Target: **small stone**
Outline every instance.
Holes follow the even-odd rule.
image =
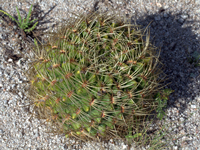
[[[17,34],[16,33],[15,38],[19,38],[19,34]]]
[[[165,33],[165,37],[167,37],[171,34],[168,32],[167,32]]]
[[[3,130],[1,128],[0,130],[0,135],[4,134],[3,133]]]
[[[197,4],[200,4],[200,0],[195,0],[196,5]]]
[[[191,105],[191,108],[195,109],[196,107],[196,105]]]
[[[168,14],[166,13],[165,12],[163,16],[166,18],[168,17]]]
[[[181,71],[180,73],[180,77],[183,78],[184,76],[184,75]]]
[[[164,22],[162,20],[158,23],[160,23],[160,25],[164,26]]]
[[[3,34],[0,34],[0,38],[2,39],[3,38]]]
[[[10,62],[12,62],[14,61],[10,58],[9,57],[8,62],[12,63]]]
[[[180,134],[185,135],[185,131],[183,129],[182,131],[181,129]]]
[[[187,51],[190,53],[192,53],[193,49],[192,51],[191,47],[188,47]]]
[[[176,103],[176,105],[179,109],[181,107],[180,103]]]
[[[176,44],[176,42],[172,42],[169,46],[171,50],[172,49],[173,50],[175,48]]]
[[[20,67],[21,65],[21,60],[19,60],[15,63]]]
[[[191,78],[195,78],[197,75],[198,74],[191,73],[190,76]]]
[[[161,3],[157,3],[156,4],[158,7],[162,7],[162,4]]]
[[[18,95],[22,98],[23,97],[22,92],[19,92]]]
[[[17,28],[17,26],[14,25],[13,28],[15,31]]]
[[[153,22],[152,25],[154,28],[156,26],[156,22]]]
[[[168,7],[170,6],[166,5],[162,7],[165,9],[170,8]]]
[[[178,19],[178,22],[182,24],[183,24],[185,20],[183,18],[179,18],[181,19]]]
[[[182,122],[184,121],[184,118],[182,117],[181,116],[179,120]]]
[[[200,104],[200,97],[197,97],[197,102],[199,102]]]
[[[4,45],[7,45],[9,43],[6,41],[2,41],[3,46]]]
[[[123,145],[123,149],[126,149],[128,147],[125,145]]]
[[[196,13],[200,13],[200,9],[198,9],[197,8]]]
[[[181,18],[185,20],[186,19],[188,18],[188,15],[181,15]]]
[[[157,16],[153,18],[157,21],[161,20],[161,17],[159,16]]]

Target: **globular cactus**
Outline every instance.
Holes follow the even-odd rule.
[[[31,79],[32,87],[30,92],[35,105],[39,109],[40,116],[44,115],[48,120],[53,122],[60,126],[60,130],[68,136],[76,137],[81,139],[88,138],[94,138],[98,137],[107,139],[111,137],[119,137],[123,138],[127,135],[133,134],[134,126],[140,117],[150,115],[152,111],[156,109],[157,105],[153,95],[158,91],[159,83],[158,77],[161,71],[156,66],[158,62],[158,58],[155,47],[149,43],[149,35],[144,42],[142,30],[139,30],[136,25],[132,25],[122,21],[114,16],[93,13],[79,18],[69,23],[64,24],[54,33],[49,36],[48,44],[39,46],[35,40],[35,60],[32,64],[32,73],[28,73]]]

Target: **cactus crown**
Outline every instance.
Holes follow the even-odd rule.
[[[138,30],[137,26],[122,21],[114,16],[93,13],[86,16],[82,16],[70,23],[63,23],[61,27],[54,33],[50,35],[48,43],[40,47],[35,40],[36,47],[34,51],[36,55],[35,60],[32,64],[31,71],[28,75],[31,79],[32,84],[30,92],[34,103],[39,112],[40,116],[43,116],[58,126],[60,131],[64,132],[66,135],[83,139],[100,137],[106,139],[113,137],[118,137],[123,138],[127,135],[133,135],[135,125],[141,122],[143,117],[150,115],[152,111],[156,109],[157,104],[153,98],[159,87],[159,82],[158,78],[161,71],[156,66],[159,61],[156,55],[155,47],[149,43],[149,36],[146,36],[146,43],[143,39],[143,35],[142,30]]]

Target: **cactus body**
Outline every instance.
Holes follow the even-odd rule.
[[[119,136],[124,137],[121,133],[125,132],[125,134],[129,132],[127,129],[133,128],[135,119],[139,117],[148,115],[157,107],[153,99],[153,95],[158,83],[156,71],[156,60],[154,48],[148,42],[144,42],[142,38],[142,32],[136,29],[134,25],[123,23],[113,17],[102,15],[93,14],[78,19],[71,24],[63,26],[49,39],[49,44],[41,47],[37,46],[37,62],[33,64],[32,68],[36,74],[29,75],[32,77],[32,85],[34,92],[32,90],[35,105],[43,111],[49,120],[57,121],[67,136],[82,137],[90,137],[94,138],[98,136],[103,138],[115,136]]]

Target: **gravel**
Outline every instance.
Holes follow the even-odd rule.
[[[140,0],[135,1],[121,0],[99,0],[101,1],[93,0],[49,0],[48,2],[43,0],[30,0],[27,2],[23,0],[17,1],[3,0],[1,4],[0,8],[8,12],[13,15],[16,14],[16,7],[17,5],[23,17],[29,9],[30,5],[38,3],[36,11],[40,12],[38,17],[44,20],[39,23],[38,29],[48,28],[42,32],[47,32],[50,26],[54,26],[65,19],[75,16],[71,12],[81,12],[85,13],[89,11],[96,10],[112,12],[116,12],[131,18],[133,23],[136,22],[144,28],[152,21],[149,27],[151,34],[151,40],[156,46],[161,48],[161,52],[160,61],[165,65],[164,70],[169,79],[163,84],[172,83],[166,86],[176,91],[170,95],[166,112],[166,116],[163,120],[151,126],[157,128],[159,124],[168,126],[167,135],[163,140],[169,142],[169,148],[174,150],[178,149],[193,150],[200,149],[200,80],[199,76],[200,68],[195,66],[194,62],[189,64],[187,58],[197,59],[200,52],[200,0],[172,0],[158,0],[154,2],[147,0],[144,1]],[[27,65],[29,61],[29,48],[24,40],[23,34],[17,30],[17,26],[14,24],[5,25],[4,21],[0,20],[0,96],[0,150],[19,149],[52,149],[56,150],[65,149],[100,149],[99,143],[85,143],[81,145],[75,141],[67,139],[62,135],[54,135],[51,133],[46,133],[47,129],[45,120],[41,120],[31,117],[32,107],[28,107],[30,102],[26,95],[27,87],[28,89],[27,79],[24,75],[24,71],[27,70]],[[126,145],[122,143],[115,145],[111,141],[105,145],[105,149],[123,150],[128,149]],[[131,149],[138,149],[133,146]],[[32,38],[26,37],[30,40]]]

